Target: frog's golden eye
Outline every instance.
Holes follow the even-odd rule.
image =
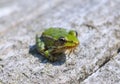
[[[65,43],[66,41],[67,40],[63,37],[60,37],[59,40],[61,43]]]

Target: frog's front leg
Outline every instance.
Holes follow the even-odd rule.
[[[46,50],[44,53],[45,57],[51,61],[53,62],[57,60],[57,57],[50,53],[54,52],[53,51],[53,49],[48,49],[50,50]]]

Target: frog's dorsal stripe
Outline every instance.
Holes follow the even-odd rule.
[[[50,39],[54,41],[58,40],[56,39],[51,36],[45,35],[41,37],[44,38]]]

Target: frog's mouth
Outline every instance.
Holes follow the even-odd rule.
[[[70,44],[66,44],[68,45],[63,48],[65,49],[69,49],[67,50],[72,49],[73,49],[77,47],[79,44],[79,42],[75,42],[77,43],[72,44],[74,43]]]
[[[66,51],[70,51],[70,52],[74,51],[77,46],[78,48],[79,43],[75,43],[73,44],[74,43],[68,45],[67,43],[67,46],[62,46],[56,47],[58,48],[54,50],[54,53],[65,52]]]
[[[70,50],[76,48],[78,46],[70,46],[63,48],[66,50]]]

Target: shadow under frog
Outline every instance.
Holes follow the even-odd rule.
[[[51,62],[44,56],[39,53],[36,48],[36,45],[33,45],[29,47],[29,53],[33,55],[35,57],[39,58],[40,62],[43,63],[50,63],[57,66],[60,65],[64,64],[66,60],[66,56],[65,53],[63,53],[59,55],[57,55],[57,59],[58,58],[55,62]]]

